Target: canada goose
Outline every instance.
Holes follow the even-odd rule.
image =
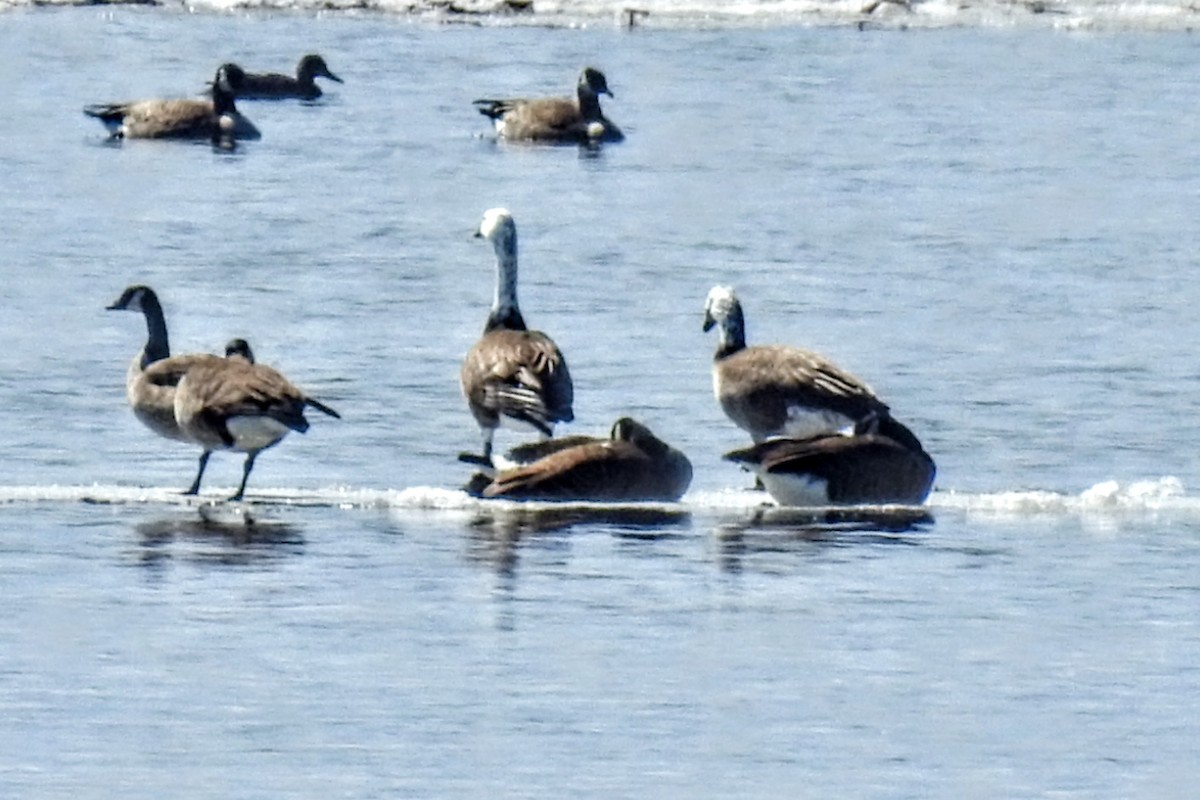
[[[706,301],[703,331],[719,326],[720,336],[713,367],[714,395],[727,416],[757,442],[773,437],[806,438],[827,433],[870,432],[876,423],[889,415],[889,409],[866,384],[817,353],[781,345],[746,346],[742,307],[732,288],[717,285],[709,293]]]
[[[620,142],[624,137],[620,129],[603,115],[598,96],[603,94],[613,97],[602,72],[587,66],[580,74],[575,98],[564,97],[497,99],[480,99],[473,102],[479,112],[493,120],[499,136],[509,140],[560,142]]]
[[[483,497],[528,500],[586,501],[677,501],[689,487],[692,476],[692,465],[685,455],[658,439],[646,426],[626,417],[615,423],[608,438],[573,438],[570,446],[547,448],[549,452],[527,465],[499,472],[491,481],[482,487],[473,482],[467,489]]]
[[[189,368],[208,360],[221,360],[218,356],[207,354],[193,354],[171,357],[166,322],[159,299],[152,289],[141,284],[127,287],[120,297],[107,309],[140,312],[145,316],[149,337],[141,351],[134,357],[127,372],[126,385],[127,399],[136,418],[158,435],[172,440],[191,443],[191,439],[181,430],[176,420],[174,410],[176,385]],[[195,494],[198,489],[198,482],[185,493]]]
[[[460,460],[491,466],[493,434],[500,425],[531,428],[546,437],[552,436],[555,423],[572,421],[573,385],[565,359],[555,343],[543,333],[527,329],[517,303],[517,233],[512,216],[505,208],[494,208],[486,211],[476,235],[492,241],[496,257],[497,280],[494,301],[481,337],[467,353],[460,371],[461,388],[483,435],[483,457],[460,454]]]
[[[237,88],[244,77],[244,72],[235,64],[223,64],[217,71],[213,81],[211,99],[157,99],[86,106],[83,113],[101,119],[113,138],[167,138],[208,139],[217,144],[229,144],[238,139],[259,139],[261,135],[255,126],[236,109],[234,99]]]
[[[798,506],[857,504],[921,504],[928,496],[936,474],[935,464],[912,433],[900,423],[888,418],[881,423],[879,433],[855,435],[822,434],[806,439],[788,438],[769,439],[748,448],[727,453],[724,457],[755,472],[771,496],[781,505]]]
[[[277,73],[246,73],[245,78],[235,90],[236,97],[240,99],[278,99],[297,98],[307,100],[315,100],[323,94],[322,90],[315,82],[315,77],[324,77],[339,83],[343,83],[342,79],[330,71],[321,55],[307,54],[298,63],[295,77]]]
[[[305,432],[310,426],[303,413],[310,406],[334,418],[341,418],[334,409],[308,396],[271,367],[254,363],[251,351],[243,340],[235,340],[227,346],[227,357],[209,359],[193,365],[182,375],[175,390],[174,413],[179,426],[189,440],[204,448],[191,494],[198,490],[209,455],[215,450],[233,450],[246,453],[241,484],[231,500],[242,500],[248,478],[258,453],[282,440],[289,431]]]

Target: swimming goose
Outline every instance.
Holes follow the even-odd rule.
[[[491,482],[481,487],[474,483],[467,488],[482,497],[527,500],[590,501],[677,501],[687,489],[692,479],[692,465],[685,455],[659,439],[645,426],[626,416],[615,423],[608,438],[589,438],[571,437],[572,443],[564,447],[549,447],[547,454],[524,466],[500,471]]]
[[[159,299],[152,289],[143,285],[134,285],[125,289],[120,297],[107,309],[138,312],[144,315],[148,331],[148,341],[131,363],[127,372],[126,385],[127,399],[136,418],[157,435],[177,441],[192,443],[190,438],[181,430],[175,418],[174,405],[176,385],[189,368],[208,360],[221,360],[218,356],[207,354],[193,354],[171,357],[166,322]],[[199,487],[197,482],[185,494],[195,494]]]
[[[234,97],[245,73],[235,64],[224,64],[217,71],[213,81],[211,99],[157,99],[86,106],[83,113],[101,119],[113,138],[169,138],[208,139],[218,144],[229,144],[238,139],[259,139],[261,135],[255,126],[236,109]]]
[[[575,98],[566,97],[499,99],[480,99],[473,102],[479,112],[493,120],[499,136],[509,140],[591,143],[601,141],[610,142],[621,141],[624,137],[620,129],[602,114],[598,95],[613,96],[601,71],[586,66],[580,75]]]
[[[773,437],[805,438],[828,433],[869,433],[877,422],[889,415],[889,409],[866,384],[817,353],[798,348],[778,345],[746,346],[742,306],[731,287],[717,285],[709,293],[706,301],[703,331],[719,326],[720,336],[713,367],[714,395],[727,416],[757,442]]]
[[[935,464],[909,429],[888,417],[880,424],[878,433],[855,435],[822,434],[807,439],[787,438],[768,439],[749,448],[728,452],[724,457],[755,472],[771,496],[783,506],[817,506],[851,504],[921,504],[928,496],[936,474]]]
[[[323,58],[315,54],[307,54],[299,61],[295,77],[277,73],[247,73],[243,81],[235,90],[236,97],[240,99],[278,99],[297,98],[307,100],[315,100],[323,94],[322,90],[315,82],[315,77],[324,77],[339,83],[343,83],[342,79],[330,71]]]
[[[492,242],[496,257],[497,280],[494,301],[482,335],[466,355],[460,371],[461,389],[483,434],[483,455],[460,454],[460,460],[491,466],[493,434],[500,425],[532,429],[547,437],[552,436],[555,423],[572,421],[573,385],[565,359],[556,344],[544,333],[528,330],[517,303],[517,233],[512,216],[505,208],[493,208],[486,212],[476,236],[486,238]]]
[[[243,340],[233,340],[227,347],[227,357],[209,359],[193,365],[181,376],[175,391],[174,414],[179,426],[188,439],[204,448],[193,488],[198,490],[209,456],[213,450],[232,450],[246,453],[241,484],[230,500],[241,500],[255,460],[259,452],[279,442],[292,430],[303,433],[310,427],[303,411],[310,406],[334,418],[341,418],[337,411],[308,396],[271,367],[254,363],[252,353]]]

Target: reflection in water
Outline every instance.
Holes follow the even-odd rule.
[[[176,559],[227,567],[261,566],[303,552],[304,540],[299,528],[289,523],[261,519],[237,507],[203,506],[196,517],[170,517],[139,523],[134,528],[138,538],[138,549],[135,554],[137,564],[154,570],[163,570]]]
[[[868,545],[918,545],[921,538],[907,534],[917,533],[933,523],[933,516],[923,507],[872,507],[816,508],[763,507],[757,509],[745,520],[721,523],[713,530],[718,546],[718,563],[724,572],[737,573],[743,571],[745,557],[755,554],[813,552],[814,548],[841,547]]]
[[[498,502],[479,508],[468,524],[468,560],[491,568],[498,580],[493,592],[502,600],[512,600],[515,594],[521,547],[534,545],[541,551],[566,553],[570,547],[570,530],[577,525],[585,525],[592,533],[610,526],[612,534],[628,540],[654,540],[678,535],[674,528],[690,525],[690,513],[679,507],[615,505],[558,505]],[[497,624],[501,629],[512,630],[516,623],[511,607],[505,606]]]

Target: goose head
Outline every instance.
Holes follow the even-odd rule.
[[[703,331],[707,332],[715,326],[719,327],[720,335],[719,353],[732,352],[745,347],[745,337],[743,313],[740,303],[732,287],[719,285],[711,289],[706,299],[703,326]]]
[[[330,71],[323,58],[316,54],[308,54],[301,59],[297,68],[297,77],[303,82],[311,82],[314,77],[324,77],[339,83],[343,83],[342,79]]]
[[[506,208],[497,207],[487,210],[475,234],[476,238],[485,238],[491,241],[498,255],[509,253],[515,253],[516,245],[516,226],[511,214]]]
[[[610,97],[615,97],[608,87],[605,76],[601,71],[591,67],[585,67],[581,73],[579,80],[578,87],[581,92],[585,91],[594,95],[606,95]]]
[[[233,338],[225,346],[225,358],[240,358],[252,364],[255,363],[254,353],[246,340],[241,338]]]
[[[125,289],[120,297],[110,305],[105,310],[124,310],[144,313],[149,309],[157,308],[162,310],[155,292],[146,285],[131,285]]]

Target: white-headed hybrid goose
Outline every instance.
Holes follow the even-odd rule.
[[[603,73],[591,67],[585,67],[580,74],[575,97],[492,99],[475,100],[474,104],[481,114],[493,120],[499,136],[507,140],[584,143],[621,141],[624,137],[620,129],[604,116],[600,106],[599,95],[612,96]]]
[[[156,99],[86,106],[83,113],[101,120],[113,138],[171,138],[209,140],[216,144],[229,145],[236,140],[259,139],[261,135],[255,126],[236,109],[234,98],[245,74],[236,64],[223,64],[217,71],[212,84],[211,99],[190,98]]]
[[[341,418],[334,409],[308,396],[271,367],[254,363],[252,353],[244,340],[233,340],[226,347],[227,356],[193,364],[181,377],[175,390],[174,413],[180,428],[189,440],[205,448],[193,487],[197,491],[209,456],[213,450],[232,450],[246,453],[241,484],[231,500],[242,500],[247,481],[258,453],[282,440],[290,431],[305,432],[310,426],[303,413],[307,407],[312,407],[332,417]]]
[[[632,502],[637,501],[677,501],[686,491],[692,479],[692,465],[684,454],[661,441],[645,426],[625,416],[615,423],[608,438],[572,437],[568,446],[547,446],[545,455],[523,466],[498,472],[491,481],[473,482],[467,490],[482,497],[527,500]],[[559,445],[557,441],[545,445]]]
[[[295,77],[278,73],[246,73],[244,78],[234,91],[238,99],[284,99],[295,98],[307,100],[314,100],[322,96],[323,92],[315,81],[315,77],[323,77],[339,83],[343,82],[341,78],[330,71],[321,55],[309,54],[302,57],[297,66]]]
[[[936,472],[935,464],[912,432],[890,417],[881,422],[876,433],[847,436],[835,434],[824,434],[805,439],[789,438],[768,439],[748,448],[727,453],[724,457],[755,472],[765,488],[778,503],[789,506],[818,506],[856,504],[900,504],[917,505],[923,503],[931,490]]]
[[[746,346],[742,307],[732,288],[717,285],[709,292],[706,302],[703,330],[719,327],[720,336],[713,367],[714,394],[726,415],[757,442],[773,437],[805,438],[828,433],[869,433],[877,421],[889,415],[889,409],[866,384],[817,353],[793,347],[777,345]]]
[[[501,207],[486,211],[476,236],[490,239],[495,250],[497,275],[494,301],[482,335],[465,357],[460,373],[461,387],[470,409],[483,434],[483,457],[461,454],[460,460],[490,466],[494,433],[499,426],[531,429],[546,437],[552,436],[555,423],[573,421],[573,385],[565,359],[556,344],[544,333],[528,330],[517,303],[517,233],[511,214]]]
[[[210,360],[221,361],[220,357],[209,354],[192,354],[171,357],[167,328],[159,299],[152,289],[141,284],[127,287],[122,294],[108,309],[138,312],[144,315],[148,331],[148,338],[145,345],[132,361],[127,372],[126,385],[127,399],[137,419],[160,436],[177,441],[193,443],[176,422],[174,410],[176,385],[191,366]],[[186,492],[194,495],[198,489],[198,481]],[[207,456],[201,456],[202,464]]]

